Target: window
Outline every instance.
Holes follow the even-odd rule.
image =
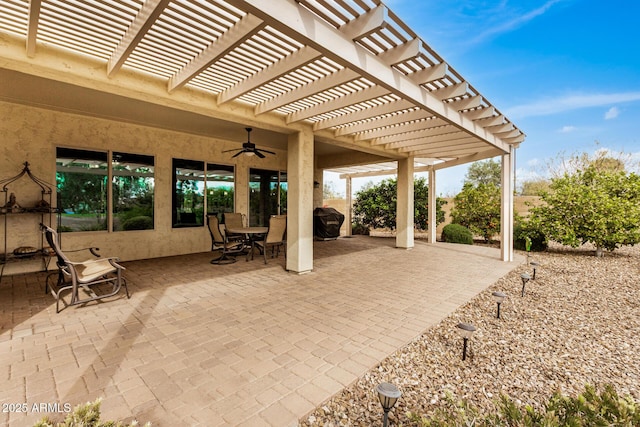
[[[113,231],[130,230],[153,229],[154,219],[154,158],[150,156],[114,152],[110,163],[108,153],[104,152],[65,148],[57,148],[56,163],[57,206],[62,210],[60,232],[107,230],[111,218]],[[108,200],[108,184],[109,166],[112,174],[112,200]]]
[[[217,214],[221,220],[223,212],[234,212],[235,189],[234,176],[234,166],[207,163],[205,172],[205,162],[180,159],[173,159],[173,185],[174,189],[172,222],[174,228],[203,226],[204,220],[205,204],[207,214]]]
[[[207,205],[207,214],[219,214],[220,220],[223,212],[234,212],[234,167],[225,165],[213,164],[207,164],[206,183]]]
[[[130,230],[154,229],[154,158],[150,156],[114,152],[112,158],[113,214],[113,231]]]
[[[108,157],[106,152],[93,151],[63,148],[58,148],[56,155],[56,173],[57,207],[62,210],[60,231],[74,231],[107,230],[107,191]]]
[[[204,199],[205,179],[204,162],[179,159],[173,159],[173,184],[172,223],[174,228],[183,227],[191,227],[202,226],[204,223]]]

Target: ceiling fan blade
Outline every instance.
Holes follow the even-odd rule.
[[[223,153],[224,153],[236,151],[239,149],[228,149],[230,150],[224,150],[220,152]]]
[[[275,153],[268,150],[264,150],[256,148],[255,144],[250,141],[250,134],[253,128],[244,128],[247,132],[247,141],[242,144],[242,148],[235,154],[231,157],[234,158],[239,156],[242,154],[246,153],[250,154],[254,154],[260,158],[264,158],[266,157],[264,153],[275,155]],[[230,150],[225,150],[221,152],[224,153],[236,151],[234,148]]]

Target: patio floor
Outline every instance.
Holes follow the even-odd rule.
[[[5,276],[0,284],[0,397],[0,423],[10,426],[30,426],[58,404],[57,420],[64,418],[65,403],[73,406],[102,396],[102,419],[151,421],[154,426],[296,426],[298,420],[396,350],[436,323],[525,260],[520,255],[514,263],[500,262],[498,249],[417,241],[413,250],[394,249],[395,239],[358,236],[314,243],[314,272],[300,275],[285,272],[283,256],[264,265],[261,258],[222,266],[209,264],[210,253],[124,263],[132,297],[86,306],[69,307],[56,315],[53,297],[44,294],[44,273]]]

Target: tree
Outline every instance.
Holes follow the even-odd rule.
[[[461,192],[454,197],[454,206],[451,212],[451,216],[454,223],[462,225],[468,228],[477,235],[481,235],[488,242],[496,234],[500,231],[501,203],[501,199],[500,188],[493,183],[481,183],[477,185],[468,182],[463,185]]]
[[[566,174],[571,174],[582,171],[591,166],[599,171],[608,172],[636,172],[640,171],[640,162],[634,158],[632,154],[621,152],[612,152],[606,149],[598,149],[591,155],[588,153],[575,153],[567,156],[563,152],[557,156],[555,161],[551,161],[547,166],[548,171],[551,177],[559,178]]]
[[[335,183],[331,181],[327,181],[329,182],[324,182],[323,187],[323,199],[339,199],[345,197],[341,193],[337,191],[335,187]]]
[[[377,185],[369,184],[356,193],[354,205],[354,222],[372,228],[388,228],[392,230],[396,228],[397,188],[397,179],[388,179],[382,181]],[[416,178],[414,182],[414,221],[417,229],[427,229],[428,223],[428,186],[425,178]],[[442,206],[447,202],[437,197],[436,202],[436,220],[438,224],[444,222],[444,212]]]
[[[70,209],[76,213],[92,213],[105,211],[106,203],[106,190],[107,176],[96,174],[72,172],[58,172],[56,175],[58,198],[58,206],[64,209]]]
[[[521,188],[520,195],[525,196],[538,196],[545,191],[548,191],[550,186],[550,181],[545,179],[538,179],[536,180],[524,181]]]
[[[587,168],[552,179],[550,191],[542,193],[542,200],[547,204],[532,209],[531,213],[536,219],[549,239],[574,247],[587,243],[595,244],[597,256],[601,256],[603,248],[612,251],[623,245],[633,245],[640,242],[640,175],[617,170],[599,170],[596,164],[591,164]]]
[[[469,183],[474,185],[485,184],[493,184],[497,187],[500,187],[501,183],[501,166],[500,162],[492,159],[484,161],[475,162],[470,165],[465,176],[465,183]]]

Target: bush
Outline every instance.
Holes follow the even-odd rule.
[[[371,233],[370,232],[369,228],[358,222],[354,222],[353,224],[352,222],[352,234],[355,235],[368,235]]]
[[[577,247],[586,243],[592,243],[597,249],[597,255],[604,249],[611,251],[625,245],[634,245],[640,243],[640,175],[621,171],[600,170],[593,164],[586,168],[557,178],[553,178],[548,192],[542,193],[541,199],[546,203],[531,210],[531,216],[544,226],[544,230],[549,239],[568,246]]]
[[[490,242],[491,238],[500,232],[501,210],[501,192],[500,188],[492,183],[474,185],[470,183],[465,183],[461,192],[456,195],[454,199],[454,206],[451,211],[452,222],[466,227],[471,230],[474,234],[482,236],[486,242]]]
[[[99,397],[96,401],[87,403],[83,405],[79,405],[74,408],[73,412],[68,414],[63,422],[54,422],[46,416],[36,423],[33,427],[131,427],[138,426],[137,420],[127,424],[120,422],[108,421],[100,422],[100,410],[101,400]],[[146,423],[143,427],[151,427],[151,423]]]
[[[473,245],[473,236],[470,230],[463,226],[458,224],[448,224],[443,228],[442,235],[442,240],[445,242],[465,244]]]
[[[353,205],[354,221],[371,229],[396,229],[397,209],[397,179],[385,179],[377,185],[370,183],[355,194],[356,199]],[[428,228],[429,192],[427,183],[425,178],[415,178],[414,183],[414,228],[425,230]],[[447,202],[436,197],[436,224],[444,223],[445,215],[442,206]]]
[[[542,230],[541,231],[536,222],[531,220],[529,221],[523,221],[516,224],[514,228],[514,249],[526,251],[526,239],[529,238],[531,242],[530,251],[539,252],[548,250],[548,242],[546,237]]]
[[[612,385],[606,385],[600,392],[593,386],[586,385],[584,392],[574,397],[565,396],[558,392],[553,393],[541,409],[536,409],[529,405],[518,405],[508,396],[501,396],[494,411],[482,411],[467,400],[455,400],[450,393],[446,396],[441,407],[428,417],[409,412],[409,418],[420,427],[443,427],[454,426],[499,427],[536,426],[556,427],[565,426],[602,426],[619,427],[640,425],[640,411],[631,396],[620,397]]]
[[[123,222],[122,227],[123,230],[142,230],[153,229],[153,218],[146,216],[137,216],[126,220]]]

